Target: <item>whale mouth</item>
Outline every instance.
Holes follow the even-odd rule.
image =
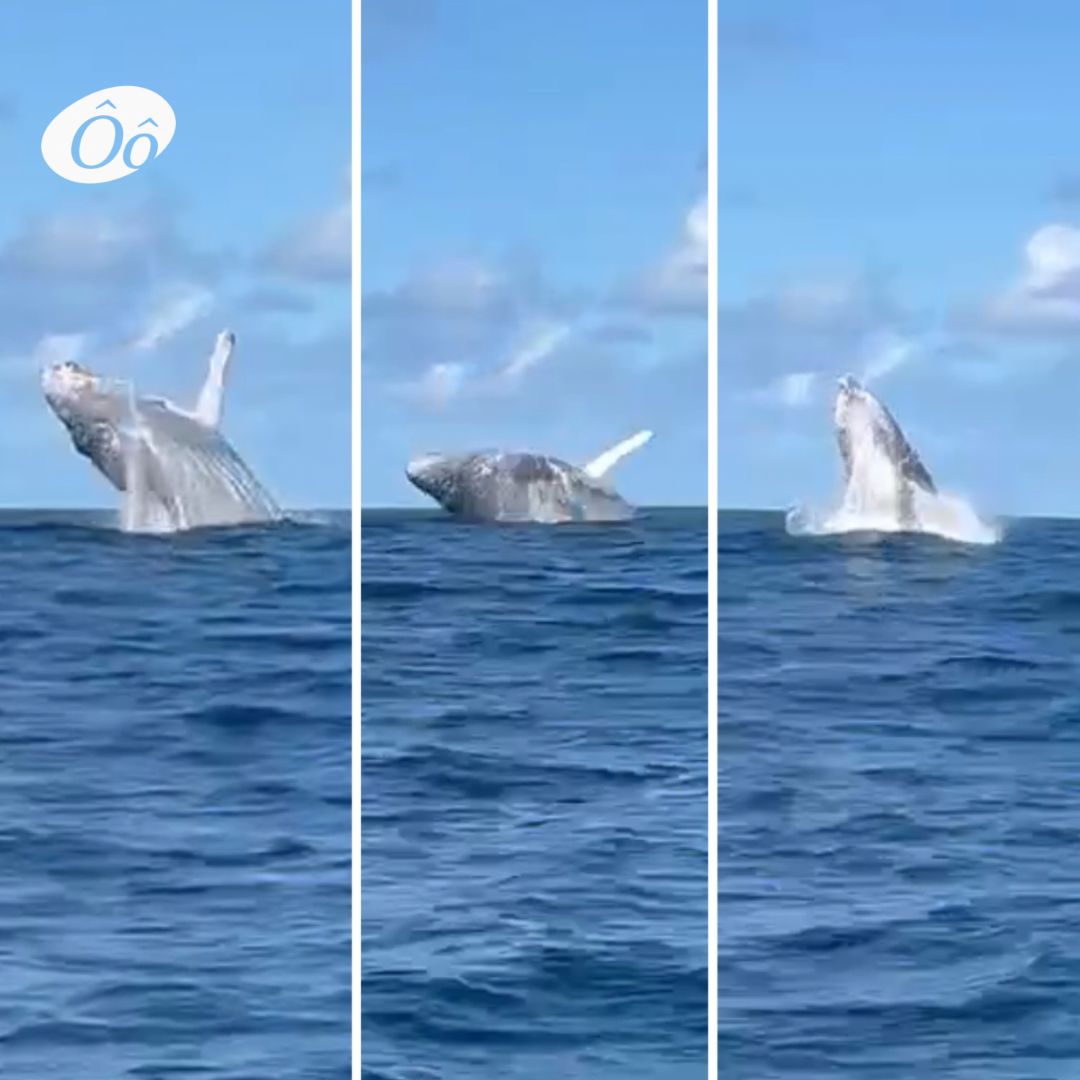
[[[77,418],[93,422],[120,423],[126,414],[127,396],[122,385],[113,380],[104,379],[73,361],[65,361],[44,367],[41,373],[41,385],[43,394],[50,407],[63,419]]]
[[[54,410],[63,415],[79,415],[99,412],[101,408],[95,407],[99,392],[99,380],[91,372],[72,361],[66,361],[43,367],[40,376],[41,388],[46,401]]]
[[[61,397],[67,397],[93,388],[98,380],[86,369],[72,361],[65,361],[44,367],[41,373],[42,388],[46,393]]]
[[[442,455],[434,453],[422,455],[409,461],[405,470],[407,478],[413,483],[419,486],[429,474],[433,466],[442,461]]]

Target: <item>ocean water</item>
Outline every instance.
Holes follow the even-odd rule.
[[[217,530],[162,537],[125,535],[112,527],[112,516],[4,512],[0,520],[0,1075],[7,1080],[339,1080],[350,1075],[350,535],[347,516],[315,524]]]
[[[1007,521],[1003,538],[994,546],[968,547],[924,536],[794,538],[786,535],[781,515],[724,513],[720,539],[720,840],[720,1074],[732,1080],[969,1078],[973,1080],[1059,1080],[1080,1075],[1080,628],[1080,521]]]
[[[705,1080],[707,1029],[707,567],[705,510],[658,511],[621,525],[488,527],[460,524],[439,513],[365,513],[362,544],[363,794],[363,1061],[366,1080],[609,1080]]]

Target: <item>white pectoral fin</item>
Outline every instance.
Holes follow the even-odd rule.
[[[209,369],[194,412],[194,417],[201,423],[214,428],[218,427],[221,420],[226,370],[235,345],[235,335],[229,331],[223,331],[217,337],[214,350],[209,360]]]
[[[648,430],[642,430],[606,450],[582,467],[582,471],[591,478],[598,479],[608,472],[614,465],[624,457],[642,446],[650,440],[653,433]]]

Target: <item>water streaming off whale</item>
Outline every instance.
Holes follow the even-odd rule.
[[[157,399],[139,399],[132,390],[128,397],[128,424],[122,440],[127,480],[126,489],[122,494],[121,525],[127,531],[171,531],[208,526],[252,523],[280,519],[280,508],[219,430],[202,424]]]

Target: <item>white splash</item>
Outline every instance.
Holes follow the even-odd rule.
[[[992,544],[1001,539],[1001,527],[996,523],[983,520],[967,500],[958,495],[940,491],[932,493],[903,479],[894,463],[880,446],[868,426],[856,424],[851,427],[851,474],[839,506],[823,512],[800,506],[787,513],[786,530],[793,535],[830,535],[850,533],[920,533],[968,544]],[[908,513],[904,513],[902,502],[905,497],[910,500]]]
[[[786,520],[787,531],[794,536],[816,536],[852,533],[916,533],[936,536],[959,543],[985,545],[997,543],[1003,534],[999,524],[983,520],[964,497],[943,492],[933,495],[917,490],[914,499],[916,524],[902,524],[897,516],[889,513],[859,510],[847,504],[846,500],[836,509],[822,513],[803,507],[798,507],[788,512]]]

